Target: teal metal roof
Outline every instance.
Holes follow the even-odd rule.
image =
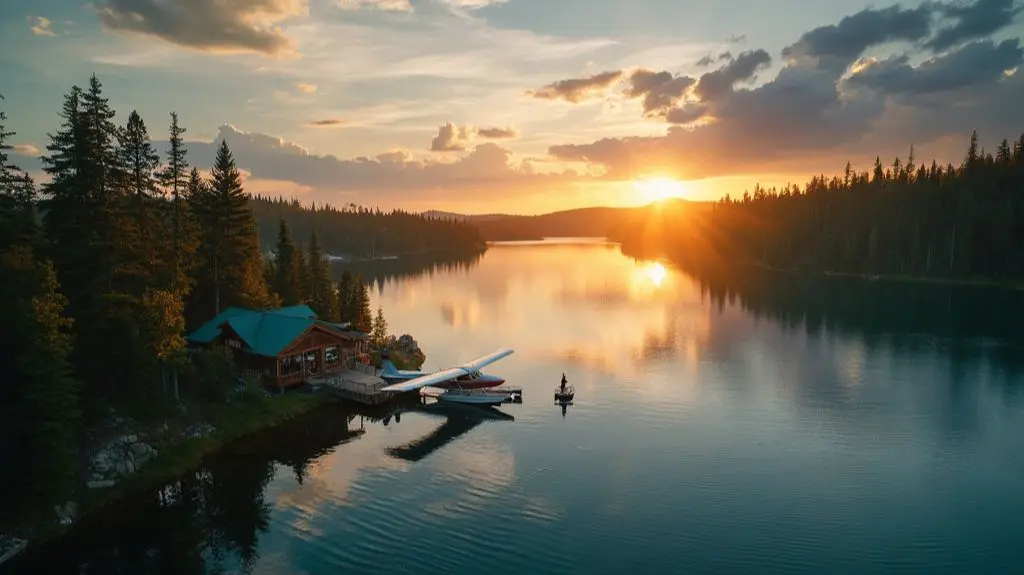
[[[316,319],[319,316],[307,305],[301,304],[292,306],[280,308],[269,311],[265,313],[273,313],[275,314],[307,319],[312,318]]]
[[[211,343],[221,335],[221,326],[226,325],[244,341],[250,353],[272,357],[276,356],[314,325],[321,325],[355,339],[365,339],[367,335],[357,331],[347,329],[347,324],[337,324],[319,320],[315,312],[308,305],[297,305],[284,308],[262,311],[257,311],[230,307],[185,338],[190,342],[199,343]]]
[[[315,320],[309,317],[303,318],[280,313],[275,310],[230,318],[226,323],[249,347],[249,351],[256,354],[272,357],[276,356],[310,328],[314,325]]]
[[[229,319],[242,315],[255,313],[250,310],[234,307],[229,307],[209,321],[187,336],[186,339],[191,342],[205,344],[210,343],[216,339],[221,334],[220,330],[220,326]]]

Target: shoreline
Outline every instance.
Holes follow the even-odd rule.
[[[893,274],[876,274],[811,270],[805,271],[773,267],[755,263],[744,264],[765,271],[795,275],[807,275],[831,278],[843,278],[856,279],[871,282],[910,283],[967,287],[983,287],[1005,289],[1016,291],[1024,291],[1024,281],[1016,280],[996,280],[985,278],[949,278],[929,276],[920,276]]]
[[[804,270],[776,267],[752,261],[729,264],[724,269],[733,269],[752,268],[757,270],[795,276],[857,279],[869,282],[912,283],[941,286],[980,287],[1003,289],[1014,291],[1024,291],[1024,279],[1012,280],[1002,280],[980,277],[966,278],[896,274],[883,274],[833,271],[812,269]],[[680,267],[673,257],[662,254],[631,254],[627,245],[624,250],[620,247],[621,254],[640,261],[661,261],[671,264],[681,271],[700,278],[701,272]]]
[[[138,471],[108,488],[91,489],[83,485],[76,494],[78,511],[71,525],[63,526],[52,520],[35,519],[5,535],[25,541],[27,545],[18,553],[7,560],[14,561],[19,557],[58,540],[84,520],[113,504],[149,489],[154,489],[195,468],[230,444],[245,437],[274,428],[332,402],[330,398],[320,395],[287,394],[267,398],[258,404],[209,406],[210,417],[205,422],[215,429],[207,436],[195,438],[180,436],[161,438],[153,443],[159,454]]]

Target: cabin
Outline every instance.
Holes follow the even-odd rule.
[[[367,362],[367,334],[351,329],[348,325],[323,321],[306,304],[281,308],[261,311],[232,307],[226,309],[185,338],[191,347],[200,349],[223,345],[233,350],[236,363],[244,375],[260,377],[267,386],[282,389],[299,385],[311,378],[322,377],[355,367],[357,361]]]

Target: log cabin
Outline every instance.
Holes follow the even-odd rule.
[[[185,338],[192,348],[206,348],[221,345],[231,348],[236,363],[244,375],[258,377],[268,386],[282,389],[299,385],[311,378],[323,377],[353,367],[356,362],[368,362],[367,349],[368,334],[351,329],[347,324],[334,323],[321,320],[309,306],[298,305],[262,311],[233,307],[226,309]]]

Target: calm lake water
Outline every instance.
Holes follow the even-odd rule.
[[[428,356],[425,368],[447,367],[508,345],[517,353],[487,369],[524,388],[524,403],[505,405],[485,419],[476,408],[402,414],[394,417],[329,408],[293,425],[250,440],[158,493],[148,493],[86,523],[57,546],[16,567],[27,573],[560,573],[852,573],[1013,573],[1024,568],[1024,364],[1021,296],[1011,292],[833,279],[800,281],[782,278],[709,286],[657,263],[636,262],[602,241],[497,244],[481,258],[404,277],[394,268],[363,271],[383,278],[373,297],[384,306],[393,332],[414,334]],[[562,371],[577,388],[576,402],[563,411],[551,398]]]

